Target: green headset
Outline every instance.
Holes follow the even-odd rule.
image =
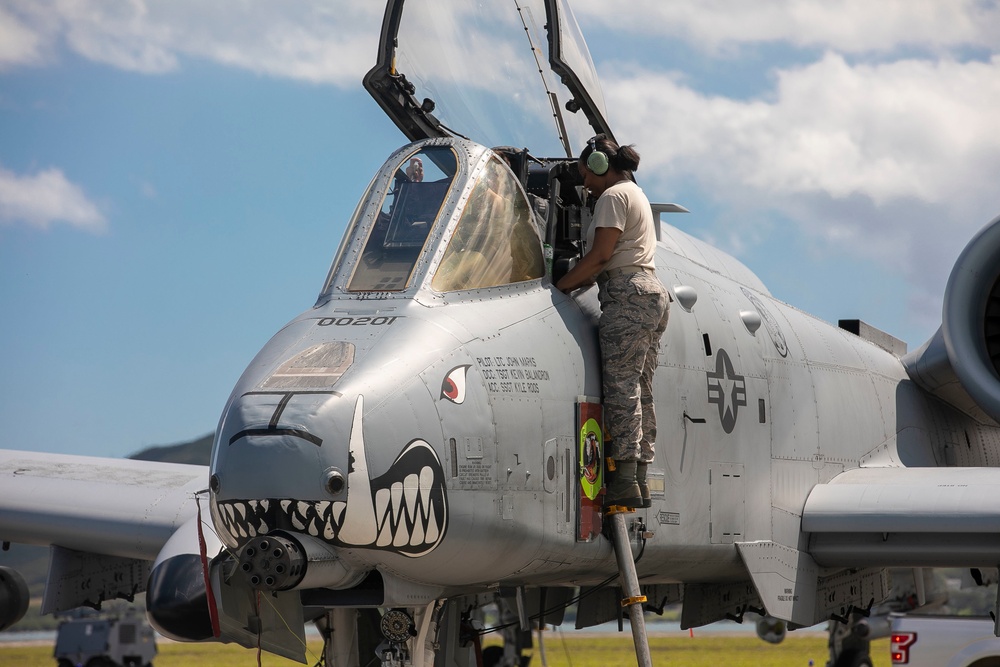
[[[589,170],[596,175],[604,175],[610,169],[610,159],[608,154],[602,151],[596,149],[596,145],[597,137],[588,140],[588,145],[592,150],[586,161],[586,165]]]

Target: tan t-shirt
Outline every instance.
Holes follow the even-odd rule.
[[[654,223],[650,203],[639,186],[629,180],[625,180],[609,187],[597,200],[594,211],[592,224],[587,234],[587,248],[592,248],[596,227],[610,227],[622,230],[613,254],[604,270],[633,266],[655,269],[654,261],[656,242]]]

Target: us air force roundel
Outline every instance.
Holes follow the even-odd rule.
[[[727,352],[720,348],[717,353],[717,359],[716,370],[707,372],[707,380],[708,402],[718,405],[720,419],[724,430],[728,434],[734,430],[738,417],[738,408],[747,406],[746,385],[744,376],[736,374],[731,360]]]

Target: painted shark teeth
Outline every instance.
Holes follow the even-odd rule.
[[[355,407],[350,439],[352,467],[348,476],[347,501],[311,501],[296,499],[260,499],[216,501],[213,515],[222,525],[217,527],[237,544],[243,544],[251,538],[277,529],[308,534],[338,546],[383,549],[414,557],[422,556],[435,548],[445,536],[448,519],[447,495],[444,472],[435,451],[427,442],[417,439],[407,445],[386,472],[376,479],[370,479],[362,427],[363,399],[359,397]]]
[[[420,547],[436,543],[441,528],[434,507],[433,495],[434,491],[434,471],[430,466],[426,466],[417,474],[407,475],[403,482],[393,482],[389,488],[382,488],[375,492],[375,511],[378,530],[377,547]]]
[[[373,543],[361,544],[350,544],[337,539],[349,508],[346,502],[281,500],[236,500],[219,502],[223,528],[232,538],[241,543],[260,534],[265,534],[274,526],[286,527],[296,532],[306,533],[332,543],[347,546],[385,548],[408,551],[416,550],[425,551],[437,545],[443,529],[440,513],[435,509],[435,471],[429,466],[424,466],[418,474],[407,474],[403,481],[390,483],[389,487],[376,489],[374,502],[377,537]],[[274,514],[268,510],[271,506],[278,508]]]
[[[359,533],[373,536],[366,542],[351,541],[342,534],[342,528],[351,518],[350,503],[339,501],[306,501],[287,499],[240,500],[219,501],[217,514],[221,519],[223,530],[238,543],[277,528],[308,534],[339,546],[363,547],[392,550],[412,556],[419,556],[432,550],[440,541],[446,529],[446,503],[442,472],[434,464],[436,460],[427,444],[416,440],[400,456],[396,461],[422,462],[416,473],[410,464],[397,469],[396,464],[385,474],[372,482],[373,525]]]

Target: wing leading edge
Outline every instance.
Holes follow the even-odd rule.
[[[208,468],[203,466],[0,450],[0,539],[13,542],[57,546],[82,552],[152,561],[176,529],[196,514],[195,494],[207,488]]]
[[[862,468],[846,471],[827,483],[815,486],[805,502],[802,514],[802,530],[809,534],[809,552],[820,566],[917,567],[995,567],[1000,560],[1000,506],[993,499],[1000,497],[1000,468],[982,467],[928,468]]]

